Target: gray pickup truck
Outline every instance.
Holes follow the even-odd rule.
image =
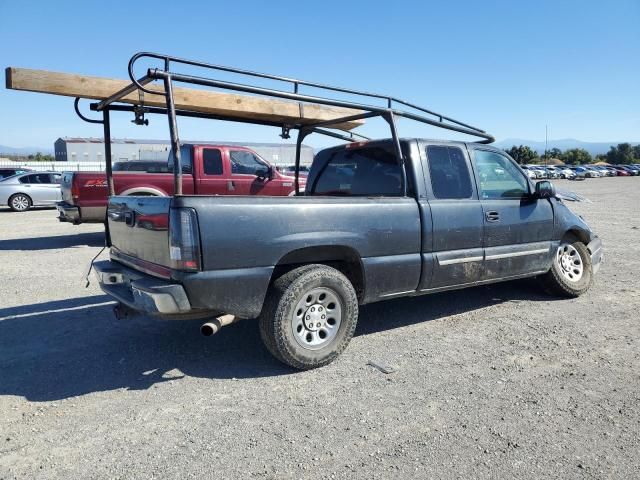
[[[406,172],[400,168],[391,140],[356,142],[323,150],[314,159],[303,195],[292,197],[258,197],[240,196],[112,197],[107,210],[111,261],[96,262],[95,267],[102,289],[128,309],[173,319],[220,316],[257,319],[266,348],[279,360],[301,370],[330,364],[347,346],[356,328],[359,305],[400,297],[419,295],[527,277],[536,277],[550,294],[573,297],[586,293],[604,256],[600,240],[583,220],[568,209],[547,180],[533,184],[519,166],[501,150],[483,144],[415,139],[400,139]]]

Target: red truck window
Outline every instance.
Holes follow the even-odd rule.
[[[230,155],[232,170],[232,174],[249,174],[256,175],[258,171],[264,169],[265,165],[257,160],[257,158],[250,152],[239,150],[234,151],[230,151]]]
[[[203,161],[204,173],[207,175],[223,175],[223,169],[222,158],[220,150],[216,149],[203,149]]]

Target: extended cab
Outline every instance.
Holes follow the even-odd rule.
[[[187,194],[208,195],[255,195],[288,196],[294,191],[294,177],[284,175],[250,149],[237,146],[211,145],[184,145],[181,150],[183,177],[183,192]],[[59,221],[77,224],[90,222],[99,223],[105,222],[108,195],[106,175],[102,172],[64,172],[62,179],[62,202],[58,203]],[[172,158],[164,161],[142,161],[120,162],[114,165],[114,185],[116,194],[128,196],[165,196],[173,194]]]
[[[552,294],[573,297],[587,292],[604,255],[600,240],[582,218],[569,211],[548,180],[534,184],[506,153],[490,146],[473,143],[402,139],[403,164],[398,162],[391,140],[348,144],[320,151],[312,164],[303,197],[202,196],[189,194],[173,197],[111,197],[108,210],[111,261],[96,262],[95,269],[103,290],[129,309],[177,319],[223,315],[257,319],[264,343],[276,358],[296,368],[305,369],[325,365],[337,357],[346,347],[355,330],[359,305],[393,298],[419,295],[533,276]]]

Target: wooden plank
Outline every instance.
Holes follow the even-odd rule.
[[[295,102],[255,96],[243,95],[188,88],[174,88],[174,99],[176,108],[195,112],[229,116],[244,119],[258,119],[287,124],[298,123],[306,124],[354,115],[363,112],[359,110]],[[23,68],[6,67],[6,88],[11,89],[98,100],[103,100],[130,84],[129,80],[123,80]],[[144,94],[144,103],[149,106],[166,107],[164,96]],[[357,120],[335,125],[337,129],[350,130],[363,124],[365,120]],[[122,98],[121,103],[140,104],[138,92],[136,91]],[[163,85],[151,84],[145,86],[152,91],[164,92]]]

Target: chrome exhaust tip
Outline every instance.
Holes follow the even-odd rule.
[[[209,322],[205,323],[200,327],[200,331],[202,335],[207,337],[212,336],[219,332],[222,327],[230,324],[237,320],[234,315],[222,315]]]

